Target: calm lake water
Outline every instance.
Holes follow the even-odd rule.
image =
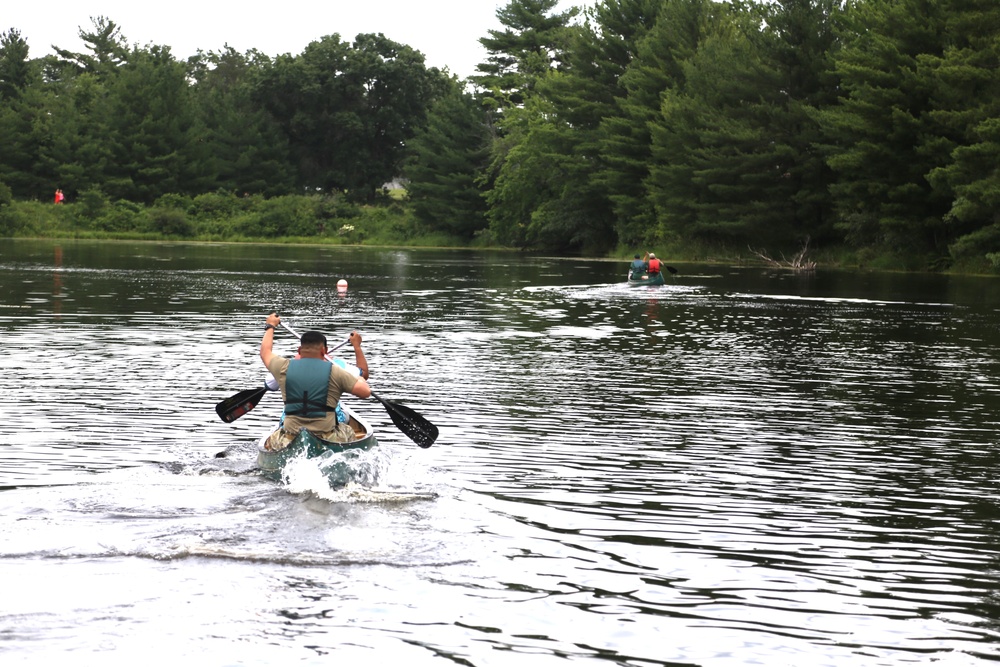
[[[0,664],[122,665],[183,660],[195,665],[362,664],[517,666],[576,664],[703,666],[979,665],[1000,660],[1000,280],[822,271],[806,276],[758,269],[682,265],[663,288],[628,288],[624,263],[469,252],[0,240],[0,367],[4,389],[0,435]],[[255,472],[255,441],[281,414],[274,394],[232,425],[217,419],[215,404],[265,378],[257,353],[265,314],[273,308],[298,330],[321,328],[336,343],[355,329],[363,335],[375,390],[418,411],[441,428],[438,443],[422,451],[400,433],[377,402],[346,399],[376,426],[381,444],[366,484],[330,491],[310,461],[295,465],[286,483],[269,482]],[[275,351],[291,355],[295,341],[283,332]]]

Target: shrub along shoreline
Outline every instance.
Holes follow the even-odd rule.
[[[111,201],[99,191],[84,192],[76,202],[57,204],[35,201],[0,201],[0,236],[55,238],[279,243],[304,242],[328,245],[355,245],[470,246],[467,242],[423,227],[405,204],[388,197],[373,205],[355,204],[340,196],[290,195],[268,198],[258,195],[239,196],[229,192],[208,193],[194,197],[167,194],[148,206],[123,200]]]
[[[77,201],[60,204],[36,201],[16,201],[0,193],[0,237],[22,238],[250,243],[408,247],[465,248],[519,251],[497,243],[489,232],[480,233],[471,241],[428,228],[416,218],[406,200],[386,193],[374,204],[356,204],[339,195],[290,195],[268,198],[222,191],[195,196],[166,195],[147,206],[123,200],[111,201],[99,191],[84,192]],[[926,256],[914,256],[872,248],[839,246],[809,249],[804,266],[785,261],[781,250],[769,254],[760,249],[689,243],[677,239],[662,241],[653,251],[670,262],[691,262],[725,265],[761,266],[800,271],[815,267],[967,275],[1000,275],[1000,254],[974,262],[938,263]],[[633,253],[647,250],[621,247],[603,257],[610,261],[629,261]]]

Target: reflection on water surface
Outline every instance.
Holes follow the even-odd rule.
[[[0,650],[29,662],[70,650],[128,657],[159,646],[166,655],[209,655],[214,663],[268,664],[277,655],[310,662],[330,651],[348,659],[390,656],[425,665],[442,656],[464,664],[489,665],[570,659],[635,665],[819,665],[976,664],[997,659],[997,439],[1000,402],[1000,301],[994,279],[822,272],[807,277],[750,269],[686,266],[663,288],[628,288],[620,263],[466,252],[2,241],[0,245],[0,323],[6,416],[0,428],[0,564],[8,572]],[[334,338],[362,332],[377,392],[417,409],[442,429],[433,448],[421,451],[398,432],[376,402],[355,404],[377,427],[386,459],[378,491],[417,495],[393,503],[315,489],[308,474],[286,487],[255,476],[253,442],[281,413],[274,395],[232,425],[217,420],[214,403],[264,380],[257,353],[263,315],[275,307],[298,329],[319,327]],[[277,350],[291,354],[295,343],[279,336]],[[345,296],[333,287],[341,277],[351,284]]]

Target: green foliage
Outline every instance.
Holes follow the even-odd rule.
[[[363,207],[351,201],[346,196],[341,195],[318,198],[317,205],[317,213],[321,220],[351,220],[359,217],[363,215]]]
[[[150,204],[169,192],[192,197],[217,190],[270,197],[309,191],[346,192],[357,201],[374,201],[382,185],[399,175],[410,138],[423,124],[428,106],[443,92],[445,79],[438,70],[426,68],[421,53],[378,35],[360,35],[352,46],[333,36],[312,44],[303,55],[272,60],[253,50],[242,55],[227,47],[221,53],[201,53],[182,64],[164,46],[129,47],[116,22],[98,16],[80,35],[86,47],[81,53],[60,49],[36,65],[26,61],[27,45],[14,30],[0,36],[0,175],[18,198],[44,197],[60,186],[70,196],[97,187],[113,198]]]
[[[35,201],[29,202],[14,202],[7,206],[0,207],[0,234],[7,236],[29,235],[43,228],[58,228],[58,224],[52,210],[54,206]]]
[[[977,230],[959,238],[949,246],[949,251],[952,258],[956,260],[963,260],[987,257],[992,253],[1000,252],[1000,222]]]
[[[613,14],[606,19],[610,26],[618,26],[614,41],[603,37],[610,29],[602,31],[602,39],[593,38],[598,44],[609,41],[618,47],[616,52],[632,55],[627,61],[619,63],[620,73],[618,83],[624,94],[615,97],[616,108],[602,113],[600,140],[605,164],[594,180],[605,188],[612,203],[618,240],[628,245],[643,245],[654,237],[658,228],[656,212],[645,188],[653,164],[651,128],[659,120],[661,98],[667,89],[682,89],[685,83],[683,63],[696,52],[717,5],[710,0],[668,0],[650,8],[634,4],[630,13],[641,12],[648,22],[628,20],[629,14]],[[640,32],[634,26],[643,26]]]
[[[300,167],[299,184],[308,191],[345,192],[356,201],[373,202],[382,185],[399,175],[406,156],[405,144],[424,123],[427,109],[443,90],[445,78],[438,70],[425,68],[422,54],[409,47],[391,41],[381,35],[361,34],[352,45],[341,41],[339,35],[328,36],[309,44],[300,56],[280,56],[260,73],[254,99],[268,110],[287,136],[292,152]]]
[[[167,49],[153,46],[147,51],[135,50],[109,86],[111,143],[113,161],[106,166],[109,176],[108,191],[115,197],[149,203],[166,193],[176,192],[185,193],[201,191],[207,183],[200,180],[203,163],[199,136],[200,130],[194,113],[185,66],[175,60]]]
[[[98,188],[90,188],[80,193],[76,207],[78,220],[85,221],[85,225],[91,221],[95,220],[104,215],[109,206],[109,201],[106,195]]]
[[[194,229],[185,212],[177,209],[157,206],[150,209],[147,214],[149,227],[154,231],[165,236],[191,237],[194,233]]]
[[[927,175],[946,164],[953,145],[932,117],[934,85],[919,63],[929,57],[937,58],[943,55],[945,19],[952,3],[929,3],[922,0],[874,1],[849,4],[842,36],[844,45],[833,57],[841,96],[837,104],[818,111],[825,137],[828,164],[838,173],[830,188],[844,223],[857,241],[914,251],[936,248],[943,250],[943,218],[949,207],[948,192],[931,186]],[[852,224],[850,216],[859,214],[858,220],[875,221],[862,228]]]
[[[455,81],[451,91],[432,106],[427,127],[419,131],[410,145],[412,155],[404,173],[409,180],[408,192],[415,216],[428,228],[466,239],[470,239],[486,226],[485,212],[486,204],[475,177],[486,165],[489,153],[489,134],[484,113],[474,99],[463,92]]]
[[[1000,4],[983,0],[957,3],[944,18],[945,46],[942,55],[924,54],[918,58],[918,71],[930,81],[932,108],[927,115],[939,126],[937,146],[943,151],[950,149],[950,155],[928,173],[927,178],[934,190],[952,201],[945,218],[949,236],[966,234],[984,226],[987,230],[997,222],[1000,203],[1000,53]]]
[[[645,184],[665,228],[683,236],[742,244],[753,243],[797,245],[806,237],[830,237],[833,219],[828,189],[831,176],[814,147],[820,129],[807,110],[833,100],[821,85],[828,72],[825,56],[833,40],[829,19],[833,3],[787,0],[746,12],[717,15],[695,52],[683,64],[683,84],[664,91],[660,117],[651,122],[653,141],[653,164]]]
[[[313,240],[326,243],[503,244],[529,249],[596,253],[643,244],[734,258],[748,245],[795,251],[807,237],[819,246],[844,248],[869,266],[987,268],[996,262],[1000,201],[1000,6],[993,0],[731,0],[596,0],[585,10],[556,11],[557,0],[508,0],[496,13],[501,26],[481,39],[488,56],[473,79],[463,82],[425,65],[421,53],[376,34],[361,34],[351,43],[334,34],[313,42],[299,55],[268,56],[226,48],[178,62],[164,45],[131,46],[114,22],[101,16],[79,34],[85,48],[30,60],[27,41],[14,29],[0,37],[0,233],[248,240]],[[408,200],[395,205],[383,185],[400,177],[408,178]],[[51,205],[56,187],[67,193],[66,205]]]
[[[482,89],[490,102],[487,106],[494,110],[503,110],[521,106],[531,93],[537,81],[546,75],[548,71],[559,66],[564,58],[570,34],[569,23],[580,11],[575,7],[559,13],[553,13],[553,9],[559,4],[558,0],[510,0],[507,5],[497,10],[496,15],[504,30],[488,30],[488,36],[478,40],[488,53],[486,61],[476,68],[481,73],[469,79]]]
[[[171,209],[186,213],[193,207],[193,198],[189,196],[175,193],[168,193],[158,198],[154,203],[155,206],[162,209]]]
[[[29,46],[18,30],[11,29],[0,34],[0,101],[16,99],[20,94],[36,81],[37,76],[34,68],[28,58]]]
[[[373,245],[394,245],[402,243],[412,246],[454,246],[463,244],[463,240],[443,232],[428,229],[420,223],[409,208],[402,207],[399,203],[388,206],[366,206],[360,209],[360,215],[349,223],[354,229],[351,242],[362,242]]]
[[[766,60],[766,55],[743,29],[735,33],[743,37],[717,35],[707,38],[687,68],[685,89],[667,92],[663,108],[663,119],[653,127],[653,147],[654,165],[647,183],[652,199],[672,230],[684,235],[730,241],[753,238],[767,231],[767,227],[780,211],[769,211],[764,203],[773,198],[766,190],[778,184],[791,162],[791,157],[776,140],[767,120],[780,114],[777,73]],[[776,94],[768,97],[759,94],[758,90],[771,90]]]
[[[0,235],[13,235],[17,230],[15,227],[15,220],[12,207],[13,199],[12,190],[0,180]]]
[[[30,87],[15,98],[0,105],[0,163],[0,177],[11,189],[15,197],[20,199],[41,198],[51,201],[51,196],[56,188],[56,178],[54,140],[57,119],[50,113],[54,107],[58,107],[58,100],[42,87]]]
[[[95,230],[109,232],[136,232],[143,231],[145,227],[144,207],[136,203],[125,200],[117,200],[106,208],[100,215],[91,221],[90,227]]]
[[[491,164],[479,180],[486,188],[491,235],[506,244],[522,247],[537,246],[553,250],[577,249],[590,244],[593,237],[608,235],[609,222],[598,194],[587,186],[593,166],[592,133],[600,110],[593,100],[607,99],[606,90],[578,92],[577,86],[591,81],[594,72],[578,70],[590,58],[573,59],[573,47],[581,38],[581,29],[568,25],[576,12],[551,13],[557,3],[550,0],[514,0],[497,15],[507,31],[491,33],[492,39],[481,40],[491,56],[478,69],[485,74],[472,80],[485,88],[490,107],[501,112],[494,120],[498,136],[493,145]]]
[[[217,191],[210,193],[205,193],[192,198],[189,210],[195,219],[202,221],[235,217],[239,212],[247,210],[253,202],[248,198],[238,198],[233,192]]]
[[[534,97],[526,108],[517,112],[517,116],[524,124],[510,137],[520,139],[501,158],[493,186],[488,193],[490,230],[502,243],[522,247],[539,247],[554,251],[590,249],[606,244],[612,232],[603,202],[586,186],[592,164],[580,150],[571,127],[551,105]]]
[[[79,38],[85,43],[89,53],[78,53],[59,48],[55,49],[60,59],[60,65],[77,73],[89,73],[101,76],[112,76],[118,67],[128,61],[129,54],[128,41],[117,24],[105,16],[96,16],[91,19],[91,30],[78,29]]]
[[[256,51],[241,54],[227,46],[220,53],[210,52],[190,59],[188,65],[195,80],[193,101],[204,136],[206,165],[213,188],[225,191],[272,196],[293,193],[296,171],[292,168],[289,143],[280,126],[253,98],[259,72],[271,63],[267,58]]]
[[[296,236],[300,237],[317,235],[325,230],[319,219],[319,197],[284,196],[262,201],[242,217],[237,231],[247,236],[269,238]]]

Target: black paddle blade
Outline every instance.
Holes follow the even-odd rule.
[[[671,266],[665,266],[666,269],[670,274],[675,275],[679,272],[678,271],[677,269]]]
[[[259,402],[263,396],[267,391],[266,386],[259,389],[244,390],[217,404],[216,411],[220,418],[227,423],[231,423],[253,409]]]
[[[372,396],[382,404],[395,426],[421,448],[427,448],[433,445],[439,434],[438,428],[421,415],[412,409],[385,399],[372,392]]]

